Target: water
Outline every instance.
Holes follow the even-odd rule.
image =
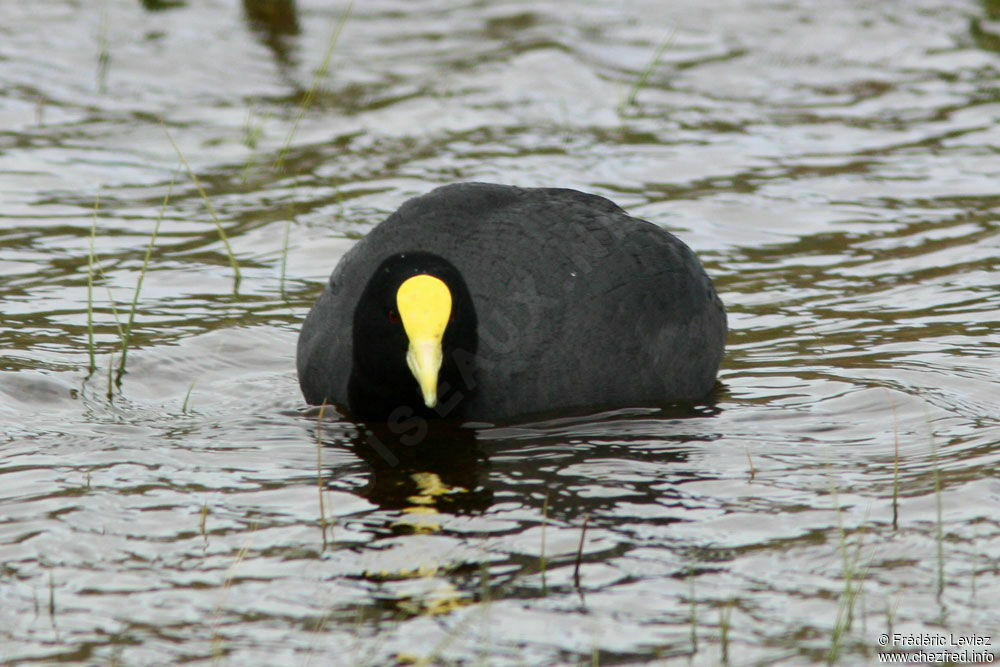
[[[325,71],[316,76],[346,6],[312,3],[107,1],[97,6],[52,0],[2,8],[0,24],[0,424],[0,662],[120,663],[383,664],[397,659],[496,664],[664,662],[875,662],[881,634],[986,637],[995,655],[1000,630],[1000,446],[1000,196],[1000,8],[993,2],[704,2],[691,7],[651,2],[522,3],[369,2],[352,8]],[[386,464],[370,435],[327,411],[317,434],[318,411],[302,405],[293,368],[298,325],[340,254],[408,197],[456,179],[574,187],[604,195],[677,233],[698,251],[729,309],[731,331],[718,404],[693,415],[630,409],[590,417],[435,433],[436,451]],[[114,313],[125,323],[151,234],[163,217],[139,296],[123,381],[108,400],[108,377],[123,355]],[[94,220],[96,368],[89,373],[87,310],[91,226]],[[240,264],[238,287],[217,225],[170,139],[198,178]]]

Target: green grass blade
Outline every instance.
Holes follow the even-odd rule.
[[[274,169],[279,172],[284,170],[285,159],[300,124],[316,96],[320,81],[328,72],[335,46],[344,27],[353,9],[353,0],[347,6],[334,28],[324,57],[319,67],[315,72],[312,85],[302,98],[297,114],[283,147],[273,165]]]
[[[542,508],[541,539],[541,550],[539,562],[539,568],[540,568],[542,589],[541,594],[543,597],[547,596],[547,590],[546,571],[547,567],[546,550],[546,531],[548,515],[549,489],[547,486]]]
[[[105,284],[109,302],[115,322],[119,337],[125,347],[125,332],[115,302],[113,295],[108,284],[108,280],[99,259],[96,255],[92,248],[90,260],[92,267],[96,267],[101,279]],[[115,386],[113,368],[113,359],[109,359],[108,376],[108,387],[107,396],[110,401],[113,397],[113,390]]]
[[[87,325],[88,337],[89,371],[88,375],[93,374],[97,367],[96,362],[93,316],[93,294],[95,259],[95,249],[97,218],[100,201],[100,194],[99,190],[95,200],[89,247],[87,291]]]
[[[115,382],[116,386],[120,387],[125,370],[127,355],[130,343],[141,288],[167,205],[171,196],[176,180],[176,173],[170,181],[167,192],[164,198],[150,239],[146,250],[134,293],[128,320],[124,331],[122,352]]]
[[[282,248],[280,277],[279,290],[283,298],[285,295],[285,287],[287,264],[288,251],[289,243],[291,220],[286,222],[286,223]]]
[[[653,57],[639,78],[630,90],[619,111],[620,115],[629,107],[634,106],[639,93],[646,84],[649,77],[658,64],[663,54],[673,42],[676,35],[676,29],[673,28],[656,50]]]
[[[182,405],[182,413],[186,414],[188,411],[189,403],[191,394],[195,385],[195,381],[192,382],[187,391]]]
[[[228,258],[234,271],[234,291],[238,290],[241,280],[241,273],[236,258],[220,220],[197,176],[173,139],[165,124],[161,119],[161,124],[168,139],[180,159],[193,183],[204,201],[216,227],[220,238],[226,250]]]
[[[935,532],[936,540],[937,572],[937,596],[940,601],[943,594],[945,586],[944,561],[943,538],[943,513],[941,472],[938,460],[937,446],[932,432],[932,454],[935,498],[936,520]]]
[[[327,527],[328,525],[326,517],[323,490],[322,461],[323,435],[322,424],[327,404],[325,400],[320,408],[317,420],[316,454],[317,476],[317,486],[319,502],[320,522],[322,534],[322,546],[324,552],[328,546],[327,535]]]

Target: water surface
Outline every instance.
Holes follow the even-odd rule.
[[[0,662],[382,664],[396,660],[499,664],[670,662],[754,664],[876,661],[881,633],[987,636],[1000,641],[1000,270],[1000,8],[993,2],[702,2],[690,7],[635,0],[618,4],[371,2],[355,5],[333,44],[346,5],[319,3],[105,1],[99,6],[51,0],[0,9],[0,435]],[[397,451],[391,465],[360,426],[303,405],[294,374],[297,328],[337,259],[362,235],[408,198],[457,179],[572,187],[604,195],[679,235],[699,253],[729,309],[731,333],[716,404],[692,414],[642,409],[434,433],[435,452]],[[121,336],[156,222],[120,387],[108,380],[122,358]],[[88,353],[88,279],[93,242],[95,368]],[[239,261],[238,285],[219,228]]]

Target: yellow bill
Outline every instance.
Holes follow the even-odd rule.
[[[432,408],[436,406],[438,377],[443,358],[442,339],[451,316],[452,300],[451,292],[444,282],[432,275],[420,274],[405,280],[397,291],[396,298],[397,308],[409,341],[407,364],[418,383],[427,407]]]

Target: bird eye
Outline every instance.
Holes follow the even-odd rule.
[[[395,309],[391,309],[387,311],[387,316],[390,322],[397,323],[401,320],[398,311]]]

